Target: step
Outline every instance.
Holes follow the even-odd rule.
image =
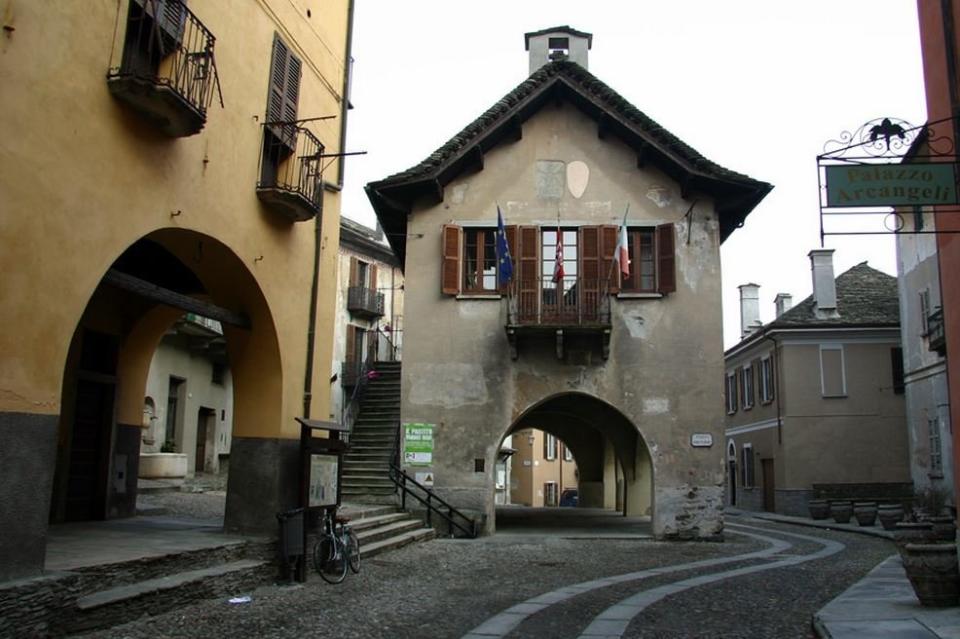
[[[389,488],[382,485],[351,484],[345,481],[341,488],[341,494],[351,496],[351,500],[357,497],[361,497],[371,495],[384,496],[386,495],[395,496],[395,487],[391,484]]]
[[[343,479],[345,484],[348,483],[353,486],[366,485],[380,487],[389,487],[393,488],[396,485],[385,475],[380,475],[365,473],[348,473],[344,470]]]
[[[186,571],[104,590],[78,598],[76,605],[76,612],[67,623],[69,633],[109,627],[135,619],[147,614],[153,615],[184,606],[199,598],[208,598],[250,589],[270,580],[276,573],[275,562],[246,559],[195,570]]]
[[[365,472],[373,474],[379,474],[386,475],[390,469],[390,464],[387,462],[376,462],[354,461],[347,459],[343,465],[344,472],[348,471],[359,472]]]
[[[361,547],[378,541],[424,527],[422,522],[405,514],[401,514],[402,519],[371,528],[368,528],[357,532]]]
[[[373,505],[350,501],[344,501],[340,508],[340,512],[351,519],[351,523],[356,526],[360,522],[367,521],[379,517],[398,514],[396,506],[378,505]]]
[[[361,543],[361,558],[366,559],[401,547],[412,543],[429,540],[435,538],[435,532],[429,528],[418,528],[418,529],[365,545]]]
[[[398,512],[394,506],[393,508],[389,508],[389,513],[361,519],[357,519],[351,518],[350,524],[352,528],[358,535],[358,537],[362,539],[361,533],[367,531],[395,523],[399,521],[409,520],[410,516],[404,512]]]

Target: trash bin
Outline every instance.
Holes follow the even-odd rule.
[[[282,577],[291,582],[297,573],[297,566],[304,554],[304,508],[298,508],[280,513],[276,515],[280,526],[279,547]]]

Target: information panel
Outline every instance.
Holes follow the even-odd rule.
[[[310,462],[309,507],[324,507],[337,505],[337,486],[339,457],[335,454],[310,454]]]
[[[428,466],[433,464],[434,437],[433,437],[434,425],[426,423],[404,423],[404,464],[411,466]]]

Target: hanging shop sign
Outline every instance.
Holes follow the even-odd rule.
[[[434,437],[433,438],[434,425],[426,423],[404,423],[404,461],[407,466],[427,466],[432,465],[433,461]]]
[[[960,203],[956,185],[955,164],[947,162],[935,163],[869,164],[841,164],[825,166],[827,207],[882,207],[931,205]]]

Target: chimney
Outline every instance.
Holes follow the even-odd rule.
[[[592,45],[592,34],[578,31],[568,26],[560,26],[525,34],[525,47],[529,52],[529,73],[532,74],[543,66],[553,61],[565,59],[577,63],[585,69],[588,69],[588,52]]]
[[[741,338],[746,337],[762,326],[759,316],[759,285],[751,283],[738,286],[740,293],[741,336]]]
[[[832,257],[834,249],[819,249],[810,251],[809,255],[811,262],[814,305],[814,311],[817,318],[824,319],[840,317],[837,311],[836,290]]]
[[[776,317],[780,317],[784,313],[792,308],[792,295],[787,293],[778,293],[774,300],[776,312]]]

